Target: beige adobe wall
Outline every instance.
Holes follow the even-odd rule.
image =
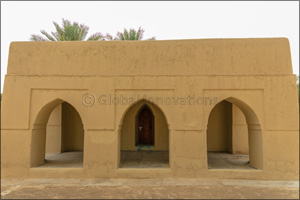
[[[207,133],[207,151],[211,151],[228,152],[235,154],[249,154],[248,145],[248,129],[246,120],[244,115],[242,111],[235,105],[226,101],[222,101],[215,106],[211,112],[209,117]]]
[[[232,104],[232,122],[233,120],[232,127],[232,137],[233,135],[232,142],[232,153],[235,154],[247,154],[249,153],[248,136],[248,128],[245,116],[242,112],[236,105]]]
[[[66,103],[62,103],[62,144],[62,152],[67,151],[83,151],[84,139],[84,134],[83,125],[80,117],[78,113],[70,104]]]
[[[70,42],[15,42],[11,43],[8,64],[9,65],[7,73],[11,75],[73,75],[82,76],[109,75],[114,76],[125,75],[129,76],[136,75],[154,76],[159,75],[173,76],[174,75],[257,75],[287,75],[292,73],[289,43],[286,38],[254,38],[252,39],[217,39],[183,40],[147,41],[113,41],[109,42],[105,41],[92,41],[84,42],[80,41]],[[72,70],[68,67],[72,65]]]
[[[135,121],[136,115],[139,110],[145,103],[146,102],[141,101],[134,105],[127,111],[127,112],[124,118],[123,124],[121,132],[121,150],[136,150],[135,140]],[[147,104],[151,109],[153,113],[154,117],[154,139],[155,141],[152,150],[163,151],[165,151],[169,149],[169,138],[168,129],[167,125],[166,120],[162,112],[154,105],[148,102]]]
[[[51,113],[46,127],[46,153],[59,153],[67,151],[82,151],[84,142],[84,135],[83,126],[79,115],[75,109],[71,105],[66,103],[62,103],[57,106]]]
[[[61,140],[62,136],[62,117],[61,119],[62,112],[62,107],[60,103],[51,113],[46,127],[46,153],[61,153],[62,151],[61,145],[62,146]]]
[[[299,180],[299,110],[296,83],[296,77],[292,73],[291,59],[289,43],[286,38],[267,38],[263,39],[232,39],[157,41],[67,42],[11,42],[7,73],[5,80],[1,106],[1,166],[2,178],[81,178],[164,178],[171,177],[282,180]],[[125,114],[132,105],[101,105],[97,99],[103,94],[110,94],[114,97],[123,94],[128,96],[143,95],[158,97],[185,97],[189,96],[214,98],[219,102],[225,99],[238,106],[244,114],[248,125],[250,162],[260,170],[209,170],[207,166],[207,126],[209,116],[215,105],[191,105],[187,104],[157,105],[165,116],[169,131],[169,142],[170,168],[162,169],[118,169],[121,140],[121,131]],[[41,162],[45,154],[39,149],[45,149],[40,141],[45,141],[44,131],[51,111],[62,102],[67,102],[74,107],[81,117],[84,131],[84,159],[83,168],[77,169],[60,168],[44,170],[34,167]],[[94,94],[96,98],[95,105],[87,107],[83,105],[82,99],[85,94]]]
[[[53,111],[61,102],[61,100],[56,100],[46,104],[38,113],[38,114],[32,125],[32,133],[30,138],[30,147],[28,150],[30,151],[28,163],[29,167],[36,167],[41,165],[44,164],[45,155],[46,151],[46,133],[47,123],[50,116]]]
[[[208,123],[207,134],[207,151],[231,152],[231,143],[230,141],[232,140],[230,127],[232,126],[231,119],[231,111],[232,107],[230,102],[225,101],[223,101],[218,104],[215,107],[211,112]]]

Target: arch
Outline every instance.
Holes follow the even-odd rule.
[[[43,106],[40,110],[35,118],[33,125],[41,125],[46,124],[53,109],[63,102],[65,102],[64,101],[60,99],[56,99],[52,101]]]
[[[135,106],[141,102],[144,102],[150,105],[152,105],[159,109],[162,113],[167,123],[169,129],[170,124],[168,119],[166,115],[163,111],[161,107],[159,105],[144,98],[141,99],[136,101],[130,105],[130,106],[126,108],[121,117],[118,130],[120,130],[123,124],[124,119],[126,114],[131,108]]]
[[[76,110],[82,121],[83,125],[85,124],[84,121],[84,119],[79,111],[79,109],[74,104],[69,101],[67,101],[61,98],[57,98],[51,101],[50,101],[41,107],[38,112],[34,118],[32,125],[46,124],[53,109],[64,102],[68,103],[69,104]]]
[[[261,126],[259,122],[259,120],[256,114],[252,108],[244,102],[234,97],[228,97],[221,101],[217,104],[209,111],[209,115],[207,119],[207,127],[213,110],[219,105],[223,102],[228,102],[236,106],[241,110],[245,117],[247,125],[248,133],[248,140],[249,152],[250,166],[251,166],[258,169],[263,169],[263,162],[262,133]],[[206,139],[206,144],[208,144],[208,142]],[[206,131],[207,135],[208,131]]]
[[[257,116],[255,111],[245,102],[236,97],[230,96],[226,96],[228,97],[223,98],[216,104],[208,109],[208,113],[212,113],[211,112],[215,106],[219,104],[219,103],[223,101],[227,101],[239,107],[245,116],[247,120],[247,123],[250,124],[256,125],[260,125],[260,121],[261,121],[258,116]],[[205,124],[209,123],[208,122],[209,114],[208,117],[205,118]]]
[[[82,134],[82,148],[83,150],[83,139],[84,131],[83,126],[82,119],[78,111],[69,103],[61,99],[56,99],[43,106],[37,114],[35,119],[32,125],[31,146],[30,163],[30,167],[36,167],[44,164],[46,149],[46,132],[50,131],[48,130],[48,126],[50,115],[54,120],[58,121],[60,120],[62,124],[60,128],[61,134],[60,138],[56,138],[61,141],[61,152],[66,151],[73,145],[72,149],[76,144],[69,144],[62,141],[69,139],[71,134],[72,128],[78,129],[74,134]],[[58,106],[62,106],[59,115],[59,119],[54,119],[58,116],[53,116],[53,111],[57,110]],[[76,123],[70,125],[69,117],[73,118],[71,120],[75,121]]]
[[[142,146],[151,148],[152,151],[169,151],[169,128],[167,120],[162,110],[155,104],[145,99],[141,99],[128,107],[122,115],[121,120],[119,127],[118,134],[118,167],[120,166],[121,154],[122,151],[134,151],[138,150]],[[136,118],[144,108],[149,108],[149,109],[153,115],[154,123],[154,131],[155,135],[154,140],[154,145],[140,145],[135,142],[137,141],[136,134],[136,122],[137,124]]]
[[[153,116],[153,112],[151,108],[146,104],[143,105],[143,106],[139,108],[138,113],[137,111],[136,116],[138,116],[142,110],[146,108],[149,109],[149,110]]]
[[[255,124],[260,125],[259,120],[256,114],[253,109],[244,102],[238,99],[233,97],[230,97],[225,99],[226,101],[231,102],[231,103],[236,105],[241,109],[245,116],[248,124]]]

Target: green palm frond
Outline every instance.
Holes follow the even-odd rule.
[[[51,32],[51,33],[55,39],[57,41],[61,40],[60,39],[57,32]]]
[[[121,32],[122,40],[129,40],[130,36],[129,38],[129,33],[126,28],[125,30],[124,28],[124,33],[122,34]]]
[[[64,41],[65,40],[64,37],[64,32],[62,28],[55,22],[53,22],[54,25],[56,29],[56,31],[57,35],[56,33],[57,39],[59,41]]]
[[[79,32],[78,30],[79,34],[78,35],[79,39],[77,40],[84,40],[85,39],[89,29],[89,27],[88,27],[83,24],[82,23],[79,27]]]
[[[103,36],[103,34],[99,32],[97,33],[96,33],[92,35],[86,40],[91,41],[105,40],[105,36]]]
[[[32,34],[30,38],[31,41],[48,41],[42,37],[43,36]]]
[[[83,24],[79,24],[76,22],[71,23],[69,20],[62,19],[62,28],[58,23],[54,22],[53,22],[56,31],[55,32],[51,32],[51,35],[42,29],[41,33],[47,38],[43,38],[42,36],[38,35],[31,35],[30,41],[81,41],[85,40],[86,37],[89,29],[89,27]],[[100,40],[104,39],[104,36],[100,33],[98,32],[89,37],[88,40]]]
[[[55,38],[54,38],[44,30],[41,30],[41,33],[46,36],[47,39],[51,41],[55,41]]]
[[[136,32],[134,29],[130,29],[129,34],[130,41],[131,40],[138,40]]]
[[[112,41],[113,40],[119,40],[119,36],[114,37],[111,35],[107,33],[104,37],[104,40]]]
[[[142,40],[144,31],[140,26],[136,34],[137,41],[138,40]]]
[[[129,29],[129,31],[126,29],[125,28],[123,32],[117,32],[117,35],[114,40],[142,40],[144,35],[144,28],[143,30],[140,26],[139,29],[137,31],[134,29]],[[113,37],[111,35],[107,34],[108,35],[110,36],[105,38],[108,40],[112,40]],[[156,40],[156,38],[154,37],[150,38],[146,40]]]

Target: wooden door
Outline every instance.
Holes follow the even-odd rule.
[[[146,105],[139,111],[137,118],[137,124],[136,122],[137,128],[136,126],[137,134],[137,144],[152,145],[154,145],[154,117],[152,112],[150,108]]]

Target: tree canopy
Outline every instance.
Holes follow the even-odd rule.
[[[40,30],[42,35],[32,34],[30,38],[31,41],[84,41],[88,33],[89,27],[83,24],[79,24],[76,22],[71,23],[69,20],[62,19],[62,26],[59,26],[59,24],[53,21],[56,31],[50,34],[44,30]],[[117,40],[143,40],[144,32],[144,28],[143,30],[140,26],[138,30],[131,28],[130,27],[129,31],[125,28],[123,32],[117,32],[116,36],[114,37],[111,35],[107,33],[105,36],[100,32],[95,33],[90,36],[87,40],[88,41],[92,40],[95,41],[104,40],[108,41]],[[156,40],[155,36],[147,39],[145,40]]]
[[[56,31],[57,32],[51,32],[51,34],[47,33],[45,30],[41,30],[41,32],[43,36],[35,34],[32,34],[30,40],[33,41],[81,41],[85,40],[86,37],[89,29],[89,27],[83,24],[79,24],[76,22],[71,23],[69,20],[62,19],[62,27],[59,26],[58,23],[54,22],[53,23],[55,27]],[[99,32],[93,34],[86,40],[95,40],[105,40],[105,37]]]
[[[123,32],[117,32],[117,34],[114,38],[112,35],[108,34],[105,36],[107,40],[141,40],[143,39],[144,29],[143,30],[140,26],[138,30],[132,29],[134,28],[129,29],[129,31],[125,28]],[[153,37],[151,38],[145,40],[154,40],[157,38]]]

